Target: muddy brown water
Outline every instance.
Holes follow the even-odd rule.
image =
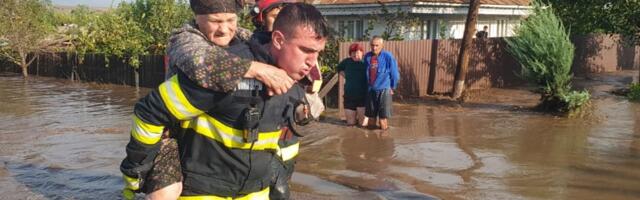
[[[309,128],[315,133],[303,139],[301,152],[293,179],[294,199],[640,199],[640,104],[631,102],[606,92],[629,83],[637,71],[593,76],[576,80],[578,87],[591,90],[594,97],[592,115],[581,119],[568,119],[532,112],[527,109],[535,104],[537,96],[525,90],[505,90],[493,89],[473,95],[468,103],[461,105],[438,101],[396,101],[390,130],[385,132],[344,126],[334,110],[328,110],[323,120]],[[15,74],[0,74],[0,199],[118,199],[122,184],[118,167],[124,155],[124,147],[129,138],[130,117],[134,102],[149,91],[123,86],[77,83],[53,78],[33,77],[27,83]]]

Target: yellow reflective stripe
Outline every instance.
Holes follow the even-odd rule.
[[[131,133],[132,135],[136,140],[145,144],[155,144],[161,139],[162,133],[164,126],[159,126],[146,123],[141,120],[135,115],[133,115],[133,120],[134,122],[131,129]]]
[[[182,196],[177,199],[182,200],[269,200],[269,189],[268,187],[258,192],[251,193],[247,195],[240,197],[235,198],[229,197],[223,197],[210,195],[204,196]]]
[[[177,75],[175,75],[163,83],[159,87],[159,91],[162,99],[166,106],[169,110],[177,119],[182,120],[188,119],[204,112],[199,110],[190,103],[180,88]]]
[[[251,149],[252,143],[244,142],[243,135],[243,130],[237,129],[226,125],[214,118],[206,114],[202,114],[196,118],[189,121],[182,122],[181,127],[186,129],[189,128],[204,136],[215,140],[221,143],[225,146],[230,148],[247,149]],[[258,139],[253,145],[253,150],[278,149],[278,142],[281,132],[280,130],[271,132],[260,132],[258,135]]]
[[[297,155],[299,151],[299,147],[300,143],[298,142],[297,142],[294,144],[286,147],[280,148],[278,148],[277,153],[282,159],[283,161],[287,161],[293,158]]]
[[[125,188],[133,190],[138,190],[140,186],[140,181],[136,178],[130,177],[123,174],[123,178],[125,183]]]

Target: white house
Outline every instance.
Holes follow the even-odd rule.
[[[309,2],[314,4],[322,13],[334,29],[344,37],[357,40],[362,38],[372,20],[373,28],[369,35],[380,35],[387,29],[383,19],[390,16],[383,16],[382,3],[389,13],[404,13],[413,18],[418,19],[418,23],[408,24],[402,22],[398,30],[407,40],[424,39],[463,38],[464,26],[468,9],[468,0],[313,0]],[[489,29],[489,37],[501,37],[512,36],[514,28],[524,16],[530,12],[529,0],[481,0],[477,26],[477,30],[481,30],[486,25]]]

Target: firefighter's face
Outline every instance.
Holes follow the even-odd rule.
[[[287,72],[290,77],[295,80],[300,80],[309,73],[311,68],[316,66],[319,53],[324,49],[326,41],[326,37],[319,37],[311,27],[307,26],[299,26],[294,28],[293,33],[285,34],[278,30],[274,30],[272,37],[272,54],[274,57],[278,66]]]
[[[196,22],[200,31],[212,42],[216,45],[221,46],[228,46],[228,45],[234,36],[237,30],[237,15],[234,13],[214,13],[216,14],[196,15]]]

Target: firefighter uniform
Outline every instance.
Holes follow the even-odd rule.
[[[178,142],[182,172],[184,176],[182,198],[187,199],[214,199],[218,198],[249,199],[269,199],[269,186],[277,176],[274,167],[294,157],[298,153],[298,140],[285,142],[282,138],[293,137],[283,133],[288,121],[293,120],[293,112],[304,97],[304,90],[299,85],[295,85],[283,95],[267,97],[265,85],[254,79],[244,79],[237,86],[235,91],[228,93],[217,92],[202,88],[189,79],[183,73],[179,72],[135,104],[131,139],[126,148],[127,156],[122,162],[121,167],[128,188],[134,190],[139,189],[141,182],[149,170],[158,151],[159,143],[164,127],[178,124],[171,129]],[[264,58],[271,58],[265,51],[251,51],[248,45],[236,41],[228,50],[245,58],[257,54]]]

